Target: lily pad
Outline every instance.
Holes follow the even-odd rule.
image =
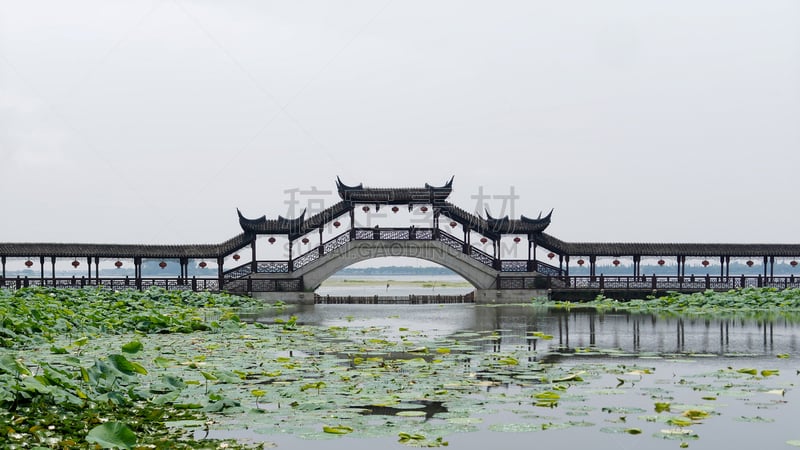
[[[137,442],[136,436],[133,432],[126,424],[118,422],[108,422],[97,426],[90,430],[86,437],[87,442],[96,444],[105,449],[114,449],[116,448],[128,450],[133,449]]]

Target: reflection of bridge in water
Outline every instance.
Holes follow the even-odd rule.
[[[736,354],[771,355],[776,351],[794,353],[800,351],[800,344],[797,340],[800,317],[779,317],[771,319],[747,317],[702,318],[698,317],[660,317],[656,315],[624,312],[604,313],[589,310],[581,311],[551,310],[521,306],[505,305],[491,308],[477,308],[475,329],[488,330],[499,330],[499,335],[483,343],[484,349],[497,351],[521,348],[543,351],[551,350],[559,354],[621,356],[644,353],[663,354],[729,355]],[[550,339],[534,336],[535,332],[547,335]]]
[[[537,219],[482,216],[468,212],[447,201],[452,189],[452,179],[444,185],[415,188],[370,188],[346,185],[336,180],[340,201],[307,219],[304,213],[295,218],[250,219],[238,213],[242,233],[222,243],[210,245],[161,245],[0,243],[0,287],[15,289],[28,286],[78,287],[101,286],[112,289],[144,289],[154,286],[172,290],[224,291],[250,294],[270,299],[309,303],[316,301],[312,291],[333,274],[356,262],[387,256],[415,257],[437,263],[456,272],[476,288],[474,298],[477,303],[526,301],[537,295],[564,298],[593,297],[601,292],[608,296],[637,297],[670,291],[726,290],[749,286],[800,287],[800,279],[790,276],[775,276],[776,264],[794,269],[800,256],[800,244],[696,244],[572,243],[562,241],[544,232],[550,223],[552,213]],[[366,220],[406,215],[411,225],[400,227],[362,226]],[[746,261],[749,270],[759,270],[747,276],[731,274],[731,268]],[[643,274],[642,264],[673,270],[671,274]],[[524,259],[508,257],[509,249],[528,251]],[[702,265],[703,275],[691,273]],[[628,273],[618,274],[622,267],[629,268]],[[170,276],[151,276],[159,271]],[[112,276],[127,271],[124,276]]]

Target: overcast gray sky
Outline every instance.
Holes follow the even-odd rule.
[[[192,243],[220,242],[240,232],[235,207],[250,216],[287,214],[288,189],[335,191],[336,174],[349,184],[408,186],[442,183],[455,174],[453,202],[472,211],[481,187],[491,209],[500,213],[501,195],[516,192],[515,214],[532,216],[555,207],[550,233],[568,241],[800,242],[797,186],[800,157],[800,3],[796,0],[640,1],[296,1],[0,1],[0,241]]]

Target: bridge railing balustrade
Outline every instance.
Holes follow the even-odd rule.
[[[800,288],[800,278],[792,276],[776,276],[772,277],[754,276],[721,276],[699,275],[677,276],[650,275],[628,276],[607,276],[602,274],[597,276],[571,276],[566,279],[566,285],[558,288],[575,289],[611,289],[626,290],[697,291],[710,290],[721,291],[751,287],[772,287],[780,289],[795,288]]]
[[[547,276],[558,277],[563,277],[563,271],[557,267],[547,264],[537,260],[534,266],[535,267],[534,271]]]
[[[494,258],[486,253],[476,248],[471,246],[469,256],[475,260],[486,265],[490,267],[494,267]]]
[[[252,264],[249,262],[242,265],[223,272],[224,279],[237,279],[242,278],[251,274],[252,272]]]
[[[323,248],[324,254],[328,254],[347,244],[350,240],[350,236],[349,232],[345,232],[334,238],[328,241],[323,244]]]
[[[448,246],[460,252],[464,251],[463,250],[463,246],[464,242],[445,232],[441,231],[438,236],[438,240]]]
[[[293,260],[293,268],[296,270],[302,268],[302,267],[315,261],[320,258],[319,252],[315,249],[310,251],[309,251],[298,257]]]
[[[256,267],[257,273],[289,273],[289,265],[288,261],[256,261]]]
[[[528,272],[528,260],[502,260],[500,270],[503,272]]]

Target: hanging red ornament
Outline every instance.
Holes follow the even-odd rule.
[[[204,261],[202,261],[199,263],[199,267],[202,269],[206,268],[207,267],[207,263]]]
[[[617,259],[613,260],[612,262],[614,266],[618,266],[620,263],[621,262]]]
[[[486,237],[482,237],[480,240],[481,243],[485,244],[488,240]]]
[[[798,262],[794,260],[790,262],[790,264],[792,267],[796,267],[798,264]]]
[[[555,256],[556,255],[552,252],[551,252],[547,254],[547,256],[549,259],[553,259]]]
[[[270,244],[274,244],[276,241],[277,240],[273,237],[270,237],[268,240],[268,241]]]
[[[583,266],[585,262],[583,259],[579,259],[577,262],[579,266]]]
[[[521,242],[521,238],[520,237],[516,237],[512,240],[516,243],[517,243]]]
[[[746,263],[748,267],[752,267],[754,264],[755,263],[751,260],[748,260]]]
[[[397,213],[399,211],[399,207],[395,206],[393,206],[391,210],[392,210],[393,213]]]
[[[339,221],[335,221],[334,223],[333,221],[333,226],[337,228],[341,226],[341,223]]]
[[[703,260],[702,263],[703,266],[706,267],[711,263],[707,260]]]
[[[457,225],[457,223],[453,221],[451,221],[449,225],[450,225],[451,228],[455,228]]]
[[[308,244],[309,240],[308,238],[303,238],[302,241],[303,244]]]
[[[362,209],[362,211],[366,213],[369,212],[370,208],[369,206],[363,206]]]
[[[74,268],[77,268],[80,264],[80,262],[76,260],[75,260],[71,263]]]
[[[427,206],[422,206],[420,209],[423,213],[428,211],[428,210]]]
[[[119,268],[123,266],[123,263],[121,261],[117,260],[114,264],[116,268]]]
[[[28,260],[24,263],[26,267],[31,268],[29,267],[33,266],[33,262],[30,260]]]
[[[165,269],[163,268],[167,267],[167,263],[163,261],[162,260],[159,264],[159,266],[161,269]]]
[[[663,266],[665,263],[666,262],[662,259],[661,259],[656,263],[660,266]]]
[[[232,258],[236,261],[237,261],[242,257],[238,254],[234,254]]]

